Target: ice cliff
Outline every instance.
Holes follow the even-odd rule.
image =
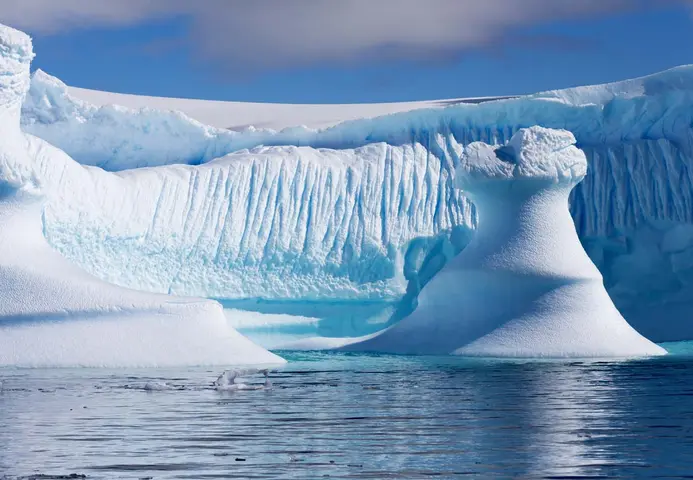
[[[464,147],[475,141],[502,145],[521,128],[538,125],[569,130],[587,156],[589,167],[585,180],[571,193],[570,208],[581,242],[602,273],[607,290],[626,318],[641,332],[658,341],[693,337],[693,324],[687,317],[693,302],[693,170],[692,157],[693,67],[682,67],[655,75],[615,84],[566,90],[479,104],[462,104],[346,122],[321,131],[298,127],[277,131],[250,128],[239,132],[205,126],[177,112],[93,105],[70,94],[64,84],[42,72],[35,72],[22,112],[22,129],[53,144],[27,137],[31,173],[43,183],[48,200],[44,216],[44,232],[50,244],[68,258],[104,280],[139,289],[243,300],[307,302],[390,302],[392,320],[407,315],[416,305],[418,293],[450,259],[471,241],[477,220],[475,208],[454,188],[452,177]]]
[[[600,274],[581,246],[568,210],[568,197],[572,188],[583,179],[587,171],[585,154],[575,147],[575,137],[568,131],[533,127],[519,130],[505,146],[491,146],[478,141],[467,146],[456,170],[455,183],[476,205],[480,223],[473,239],[460,254],[446,264],[420,293],[416,310],[401,321],[370,339],[350,345],[347,349],[412,354],[447,354],[495,356],[590,357],[621,357],[664,354],[664,350],[641,336],[621,316],[606,292]]]
[[[116,366],[215,364],[282,364],[281,359],[254,344],[230,327],[219,303],[203,299],[188,299],[135,291],[100,280],[73,265],[50,247],[44,237],[43,207],[44,199],[40,192],[40,180],[31,168],[36,152],[45,146],[44,142],[21,132],[19,125],[20,106],[29,84],[29,64],[33,55],[29,38],[22,33],[6,28],[0,28],[0,114],[2,133],[0,140],[0,365],[47,366],[103,365]],[[74,164],[74,171],[78,172],[84,167]]]

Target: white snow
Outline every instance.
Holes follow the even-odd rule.
[[[34,56],[31,39],[25,33],[9,28],[4,28],[0,24],[0,71],[3,75],[0,79],[0,104],[4,106],[0,114],[0,121],[4,129],[6,128],[17,129],[20,109],[26,92],[29,88],[30,80],[28,75],[30,64]]]
[[[587,163],[585,155],[574,146],[576,140],[570,132],[533,127],[519,130],[505,147],[493,147],[483,143],[473,143],[467,147],[456,171],[457,183],[474,202],[479,212],[479,224],[475,237],[467,248],[444,267],[422,290],[417,309],[408,317],[371,339],[350,345],[345,349],[414,354],[448,354],[500,357],[627,357],[665,354],[664,350],[647,340],[628,325],[613,304],[603,285],[601,275],[581,247],[567,207],[570,190],[586,175]]]
[[[43,201],[38,183],[30,167],[36,139],[28,138],[19,130],[19,106],[29,84],[29,61],[32,55],[28,36],[6,28],[0,28],[0,65],[5,69],[0,78],[0,117],[3,129],[0,148],[0,365],[45,366],[129,366],[221,364],[282,364],[283,360],[251,342],[228,325],[220,304],[208,300],[179,298],[135,291],[109,284],[92,276],[71,264],[49,246],[43,235]],[[74,164],[75,170],[83,168]]]
[[[479,139],[490,144],[505,144],[517,129],[529,123],[571,129],[592,165],[585,180],[572,194],[571,209],[579,233],[605,277],[610,292],[620,308],[636,312],[644,302],[655,305],[693,297],[687,282],[668,282],[669,290],[653,292],[649,280],[634,285],[631,276],[614,267],[615,257],[629,255],[634,236],[652,220],[669,220],[668,228],[693,223],[693,180],[689,168],[692,145],[693,67],[684,67],[633,81],[480,104],[410,112],[343,123],[327,130],[292,129],[282,132],[260,131],[232,132],[203,125],[179,114],[151,110],[135,111],[120,107],[98,107],[70,96],[67,86],[37,71],[22,116],[23,128],[65,149],[82,162],[117,170],[144,165],[207,162],[199,166],[180,165],[119,171],[116,176],[99,169],[81,169],[63,152],[30,137],[32,156],[28,166],[45,187],[48,199],[44,230],[51,246],[98,277],[126,286],[145,290],[240,299],[247,298],[306,300],[397,299],[406,294],[412,298],[436,271],[467,244],[477,221],[474,208],[454,188],[452,177],[463,147]],[[685,278],[691,272],[673,271],[668,251],[660,252],[660,273]],[[678,328],[669,329],[657,326],[655,339],[677,340]],[[604,254],[604,246],[621,242],[625,247]]]

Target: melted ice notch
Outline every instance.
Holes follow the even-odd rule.
[[[568,131],[532,127],[518,131],[506,146],[498,147],[478,142],[468,146],[456,171],[456,186],[474,201],[479,213],[478,230],[472,242],[435,277],[421,292],[418,306],[414,313],[376,337],[351,345],[347,349],[422,354],[453,353],[463,355],[529,357],[624,357],[665,354],[664,350],[637,333],[617,311],[603,286],[601,275],[581,247],[568,208],[568,197],[571,190],[586,175],[587,165],[585,154],[575,147],[575,137]]]

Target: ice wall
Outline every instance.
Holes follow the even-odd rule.
[[[45,235],[56,249],[103,279],[135,288],[229,298],[304,301],[381,300],[396,301],[404,296],[401,316],[413,308],[419,291],[442,266],[469,242],[476,224],[475,210],[452,186],[452,175],[464,146],[474,141],[502,145],[520,128],[536,125],[571,130],[591,165],[586,180],[573,191],[571,209],[580,237],[604,276],[609,292],[626,315],[669,307],[680,313],[671,332],[659,325],[652,339],[669,340],[693,333],[685,313],[693,297],[691,267],[685,260],[693,251],[693,242],[679,233],[693,224],[691,153],[693,102],[693,67],[681,67],[657,75],[615,84],[550,92],[510,100],[419,111],[348,122],[321,131],[298,127],[278,132],[252,129],[238,133],[204,126],[178,113],[94,106],[70,97],[62,83],[37,71],[22,112],[22,129],[54,144],[81,163],[115,171],[79,167],[64,153],[39,140],[29,141],[34,153],[31,168],[45,185],[50,199],[45,214]],[[674,251],[664,239],[673,236],[679,240]]]

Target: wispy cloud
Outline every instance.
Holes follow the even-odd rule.
[[[458,57],[461,52],[479,47],[488,48],[511,39],[524,28],[559,20],[593,17],[646,8],[665,8],[680,4],[688,4],[688,0],[338,0],[0,0],[0,21],[36,34],[54,35],[85,28],[119,28],[179,16],[188,17],[190,26],[183,41],[203,59],[225,63],[227,69],[262,70],[320,63],[378,62],[396,59],[423,61]]]

